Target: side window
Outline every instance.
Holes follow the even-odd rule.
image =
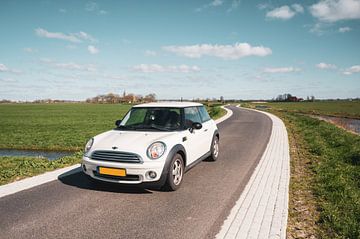
[[[198,108],[201,116],[202,122],[205,122],[211,119],[205,107],[203,106],[199,107]]]
[[[184,109],[185,119],[185,125],[187,128],[191,127],[193,123],[198,122],[200,123],[201,121],[200,115],[198,110],[197,107],[189,107]]]

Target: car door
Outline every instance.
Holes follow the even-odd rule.
[[[186,107],[188,108],[184,108],[184,117],[185,123],[184,121],[185,127],[188,129],[184,131],[185,137],[184,145],[186,150],[187,156],[187,165],[191,164],[193,162],[202,156],[206,153],[204,147],[204,132],[202,129],[198,130],[188,130],[189,129],[191,128],[192,124],[196,122],[201,123],[201,119],[200,114],[197,107]]]
[[[205,133],[204,134],[203,140],[204,146],[203,146],[205,149],[207,153],[210,149],[210,145],[211,145],[214,132],[213,121],[212,123],[211,118],[208,113],[205,107],[206,106],[200,106],[198,108],[201,118],[203,126],[201,130]]]

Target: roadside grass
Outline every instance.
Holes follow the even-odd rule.
[[[209,114],[211,118],[215,120],[219,118],[220,118],[225,115],[227,111],[220,107],[224,104],[207,104],[205,105]]]
[[[82,152],[78,152],[73,155],[60,158],[61,159],[49,161],[48,159],[36,157],[5,157],[7,156],[0,157],[0,185],[2,185],[15,181],[28,177],[34,176],[45,172],[73,165],[80,162]]]
[[[308,114],[320,115],[335,116],[347,117],[352,118],[356,118],[360,119],[360,100],[348,101],[342,100],[337,101],[326,101],[304,102],[271,102],[264,104],[258,104],[263,105],[271,107],[281,111],[301,113]]]
[[[302,103],[291,103],[287,106],[293,106],[288,110],[284,110],[285,103],[275,103],[268,105],[272,108],[268,111],[280,117],[284,122],[288,130],[291,152],[291,168],[289,214],[287,233],[287,238],[309,238],[313,237],[324,238],[360,238],[360,137],[337,127],[329,123],[293,112],[301,112]],[[339,114],[345,110],[337,110],[338,105],[335,101],[333,106],[327,106],[327,110],[322,109],[321,113]],[[347,109],[343,116],[358,115],[359,111]],[[241,105],[254,108],[254,104]],[[309,112],[313,111],[309,108]]]

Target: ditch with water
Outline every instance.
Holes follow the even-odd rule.
[[[31,157],[35,157],[44,158],[50,160],[55,160],[65,156],[69,156],[73,154],[74,154],[74,152],[60,151],[46,151],[32,150],[28,150],[8,149],[0,149],[0,156],[16,156]]]
[[[332,116],[316,115],[310,115],[311,117],[325,121],[334,124],[352,132],[358,134],[360,134],[360,119],[356,119],[341,117]]]

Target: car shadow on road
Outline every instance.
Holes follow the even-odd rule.
[[[58,180],[67,185],[77,187],[83,189],[99,191],[119,193],[138,194],[149,194],[154,193],[151,191],[160,191],[159,187],[148,185],[123,185],[114,183],[110,183],[91,179],[83,173],[80,167],[79,168],[73,169],[69,171],[58,176]]]

